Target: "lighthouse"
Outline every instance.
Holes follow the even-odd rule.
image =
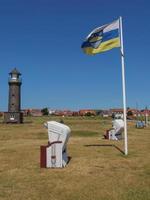
[[[15,67],[9,74],[10,76],[8,82],[9,86],[9,90],[8,107],[8,112],[5,112],[4,115],[4,122],[7,123],[22,123],[23,121],[23,113],[21,113],[21,87],[22,83],[21,78],[20,79],[21,74]]]

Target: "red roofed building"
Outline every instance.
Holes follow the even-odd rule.
[[[95,116],[96,115],[96,111],[89,109],[82,109],[84,110],[79,110],[79,114],[80,116],[84,116],[90,114]]]

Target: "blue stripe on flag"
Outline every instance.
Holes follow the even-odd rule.
[[[98,45],[96,44],[101,43],[99,45],[103,42],[113,39],[119,37],[119,34],[118,29],[113,30],[108,32],[103,33],[101,42],[100,40],[99,40],[92,42],[90,42],[90,39],[92,39],[92,37],[90,37],[84,42],[83,43],[81,47],[83,48],[90,47],[97,48]]]
[[[102,42],[104,42],[111,39],[118,37],[119,35],[118,29],[113,30],[108,32],[105,32],[103,35]]]

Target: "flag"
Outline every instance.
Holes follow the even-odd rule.
[[[81,47],[85,53],[91,55],[103,52],[109,50],[113,48],[120,47],[119,27],[119,20],[117,20],[109,24],[104,25],[95,29],[88,35],[86,39],[83,43]]]

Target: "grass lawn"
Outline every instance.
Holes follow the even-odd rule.
[[[60,169],[40,169],[40,145],[47,145],[47,131],[42,124],[48,120],[61,120],[58,118],[39,117],[37,118],[26,118],[26,123],[20,125],[0,124],[0,200],[57,200],[150,200],[150,127],[142,129],[136,129],[133,122],[128,122],[129,156],[124,156],[116,147],[123,149],[123,141],[112,141],[104,140],[102,136],[106,129],[111,128],[111,120],[104,120],[96,118],[81,118],[77,117],[71,118],[63,118],[64,122],[71,128],[72,132],[68,145],[68,153],[71,159],[66,168]]]

